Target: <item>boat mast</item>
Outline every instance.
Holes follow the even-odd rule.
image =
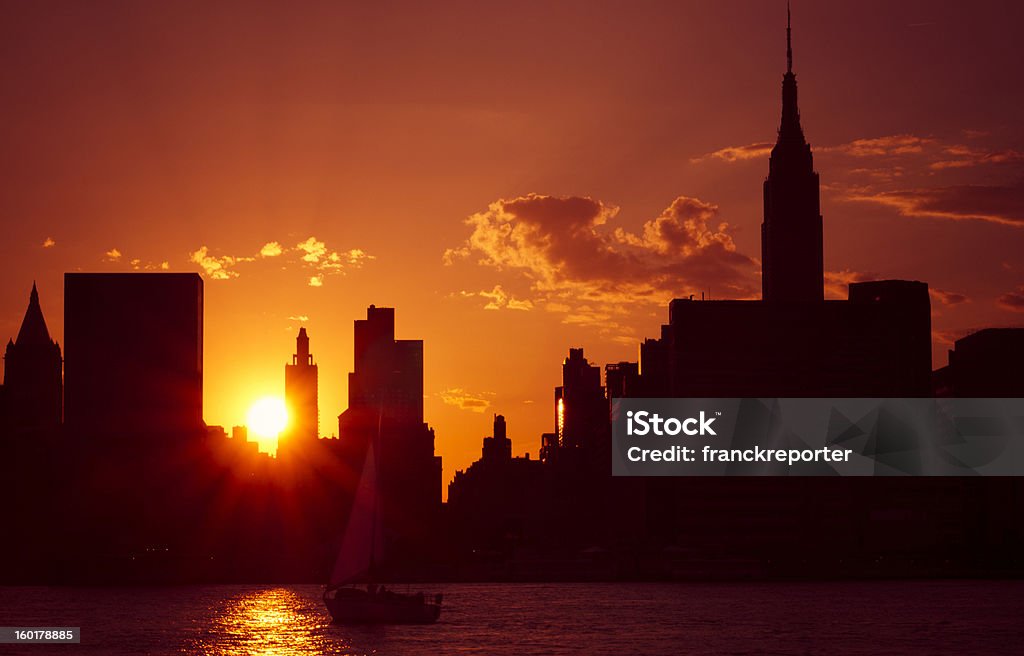
[[[369,582],[375,582],[375,567],[376,545],[378,529],[380,496],[379,476],[376,470],[376,461],[382,426],[384,400],[381,399],[378,410],[378,422],[375,436],[371,438],[371,442],[368,448],[373,449],[374,479],[373,477],[374,493],[371,512],[370,533],[370,554],[368,576]],[[383,541],[383,534],[380,539]]]

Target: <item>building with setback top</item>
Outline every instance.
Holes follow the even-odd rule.
[[[420,546],[436,526],[441,505],[441,458],[434,455],[434,432],[424,421],[423,386],[423,340],[395,340],[395,309],[372,306],[368,307],[366,319],[354,321],[354,371],[349,374],[348,386],[349,400],[347,409],[339,416],[339,437],[344,458],[353,472],[358,473],[362,466],[367,447],[374,445],[386,548],[397,557],[414,558]]]

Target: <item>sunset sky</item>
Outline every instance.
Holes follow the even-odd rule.
[[[541,432],[553,430],[553,394],[568,347],[582,346],[592,363],[635,360],[640,339],[657,336],[670,298],[705,291],[715,299],[759,296],[761,187],[780,115],[780,86],[785,67],[785,2],[473,2],[449,3],[5,2],[0,27],[1,154],[0,337],[15,336],[36,279],[51,333],[63,343],[62,274],[66,271],[197,270],[205,277],[205,413],[208,424],[239,425],[258,397],[281,394],[297,330],[305,324],[320,371],[321,433],[335,434],[352,364],[352,325],[370,303],[395,307],[399,339],[425,339],[426,416],[436,430],[445,481],[478,457],[494,411],[506,415],[515,453],[538,453]],[[1024,324],[1024,163],[1023,4],[1016,2],[794,2],[794,55],[803,125],[820,174],[829,296],[844,297],[849,280],[897,277],[927,281],[933,289],[934,367],[943,366],[951,340],[980,327]]]

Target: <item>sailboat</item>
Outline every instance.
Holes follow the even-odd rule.
[[[369,446],[350,515],[330,582],[323,594],[323,600],[334,621],[339,623],[424,624],[436,622],[440,616],[442,595],[438,594],[428,599],[424,593],[401,593],[389,590],[375,580],[375,566],[383,561],[383,533],[379,510],[379,494],[373,442]]]

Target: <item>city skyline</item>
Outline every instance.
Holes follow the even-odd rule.
[[[327,45],[328,26],[345,25],[345,15],[325,11],[322,31],[306,21],[279,28],[266,16],[248,18],[230,36],[217,15],[193,46],[171,58],[176,33],[124,10],[87,18],[166,38],[152,46],[124,37],[74,63],[83,83],[48,81],[54,65],[25,34],[13,36],[12,93],[23,92],[7,142],[9,191],[2,209],[14,220],[2,266],[11,284],[0,291],[0,329],[15,336],[33,277],[39,280],[43,310],[54,339],[63,344],[59,275],[66,271],[131,271],[133,267],[203,272],[206,283],[205,419],[226,426],[243,423],[248,404],[267,394],[281,395],[298,328],[307,327],[320,364],[321,433],[332,434],[330,418],[344,410],[352,320],[372,303],[402,308],[398,333],[423,337],[426,417],[437,430],[445,482],[475,459],[495,412],[514,424],[516,453],[539,451],[541,433],[552,430],[549,393],[568,347],[582,347],[597,364],[636,359],[637,344],[665,322],[668,299],[707,292],[714,298],[757,298],[761,185],[779,117],[778,81],[785,67],[780,6],[745,3],[723,9],[657,6],[617,23],[606,6],[593,18],[551,8],[548,27],[533,27],[526,42],[541,52],[521,61],[485,39],[455,46],[449,31],[427,36],[413,30],[415,13],[394,18],[406,40],[386,56],[354,35],[344,48],[363,53],[375,75],[360,76],[360,68]],[[1020,9],[995,3],[960,10],[923,4],[820,7],[796,5],[794,47],[804,125],[822,181],[827,298],[845,297],[845,283],[870,278],[909,278],[932,284],[932,368],[943,366],[950,340],[980,327],[1020,325],[1022,222],[1022,136],[1012,116],[1020,90],[999,83],[1012,68],[1007,15]],[[597,34],[613,44],[610,24],[624,43],[566,58],[577,42],[554,29],[577,19],[601,24]],[[531,226],[552,248],[493,238],[502,225]],[[437,25],[475,25],[490,17],[447,7]],[[646,227],[694,227],[679,243],[657,242]],[[543,69],[543,54],[558,52],[570,78]],[[30,198],[49,175],[62,191],[55,199]],[[280,70],[242,66],[269,48]],[[521,97],[487,75],[484,62],[517,82]],[[40,28],[31,8],[19,8],[14,28]],[[70,11],[46,38],[76,35]],[[587,266],[601,252],[619,269],[599,274]],[[482,47],[484,64],[457,66],[472,46]],[[331,97],[329,81],[341,74],[353,92]],[[46,141],[42,130],[53,121],[74,132]],[[143,56],[107,71],[99,66],[130,51]],[[110,111],[131,95],[141,115]],[[159,109],[162,99],[188,119],[190,128]],[[215,65],[193,78],[184,72],[208,57]],[[166,24],[182,28],[183,15],[164,7]],[[514,19],[520,29],[541,11],[535,6]],[[302,29],[313,30],[306,50],[293,48]],[[675,44],[656,39],[672,27],[682,32]],[[144,152],[154,162],[130,171],[129,163]],[[44,103],[51,113],[31,118],[32,103]],[[418,68],[411,58],[425,49],[431,56]],[[360,97],[380,97],[381,106],[361,106]],[[921,102],[944,109],[921,116]],[[555,107],[543,102],[558,88]],[[191,147],[170,137],[193,137]],[[95,168],[83,164],[96,151]]]
[[[829,254],[863,255],[827,228],[843,214],[827,176],[829,145],[816,147],[807,90],[787,6],[781,95],[772,114],[779,127],[773,142],[691,158],[740,161],[760,169],[760,259],[706,197],[679,195],[656,217],[637,226],[619,225],[619,208],[595,197],[530,192],[491,203],[462,223],[463,239],[443,251],[440,264],[467,284],[483,274],[519,282],[484,293],[463,290],[446,298],[478,306],[479,316],[449,312],[431,294],[430,273],[407,258],[398,280],[373,270],[377,257],[363,248],[334,249],[318,239],[264,242],[256,256],[220,256],[204,246],[190,256],[200,271],[178,271],[168,262],[129,261],[130,272],[68,270],[63,276],[63,344],[50,326],[47,291],[33,284],[17,339],[8,343],[0,405],[6,494],[26,538],[3,544],[7,581],[143,581],[320,580],[334,560],[333,585],[370,580],[661,580],[898,575],[944,577],[1020,571],[1017,478],[924,475],[935,461],[948,473],[983,472],[1018,426],[968,409],[962,419],[937,425],[927,410],[903,420],[892,409],[920,399],[942,416],[970,394],[1020,397],[1024,331],[983,324],[956,342],[948,364],[934,353],[952,309],[985,317],[979,297],[952,291],[915,268],[895,229],[866,239],[895,270],[831,270]],[[847,477],[826,465],[799,469],[729,467],[730,480],[679,475],[640,477],[618,468],[623,406],[654,399],[731,402],[736,411],[714,410],[742,448],[765,442],[793,454],[811,444],[837,445],[870,461]],[[376,298],[351,320],[351,357],[342,412],[321,384],[338,376],[326,358],[344,333],[295,314],[285,334],[291,355],[272,373],[277,400],[261,398],[248,428],[216,423],[218,391],[210,392],[210,363],[228,361],[239,399],[261,382],[250,370],[269,356],[275,285],[285,285],[297,258],[307,291],[403,289],[434,301],[430,316]],[[459,386],[432,393],[430,379],[466,366],[484,367],[489,390],[533,384],[522,406],[547,416],[534,427],[514,411],[494,412],[491,433],[466,458],[458,423],[439,426],[449,405],[471,418],[503,407],[508,398]],[[783,400],[854,399],[860,411],[822,407],[829,424],[786,428]],[[938,171],[1015,165],[1016,151],[999,152],[1000,161],[964,162],[970,151],[944,146]],[[853,158],[922,155],[925,143],[861,141]],[[244,301],[264,311],[257,317],[233,313],[229,346],[207,317]],[[276,460],[260,454],[247,437],[285,427]],[[955,267],[954,256],[977,257],[963,242],[943,263],[961,279],[980,267]],[[862,185],[857,203],[889,204],[906,193],[879,190],[870,202]],[[560,315],[568,335],[536,325],[538,316]],[[250,279],[260,281],[260,294],[247,300],[238,295]],[[256,346],[247,359],[229,359],[248,339]],[[69,522],[47,525],[53,508],[68,512]],[[557,360],[536,345],[561,339]],[[991,223],[1015,231],[992,216],[947,224]],[[997,201],[993,173],[980,197]],[[935,239],[911,241],[916,252],[935,248]],[[648,308],[658,328],[634,324]],[[914,173],[890,166],[891,183]],[[393,242],[415,237],[415,220]],[[106,259],[122,263],[124,253],[111,249]],[[765,169],[752,152],[771,153]],[[1005,294],[989,305],[1014,306]],[[633,353],[614,358],[619,345]]]

